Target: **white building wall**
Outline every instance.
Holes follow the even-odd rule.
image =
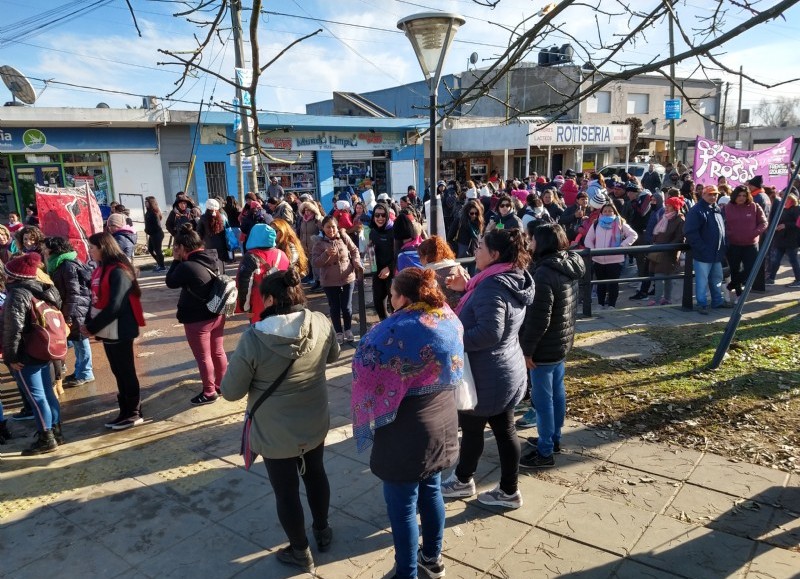
[[[123,195],[140,195],[142,204],[145,197],[152,196],[156,198],[163,213],[171,206],[166,203],[163,176],[160,157],[156,151],[146,151],[144,152],[110,152],[110,160],[115,200],[129,206],[129,197],[121,201]],[[143,223],[139,222],[139,216],[132,214],[135,228],[139,231],[143,231]]]

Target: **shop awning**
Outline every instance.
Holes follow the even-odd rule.
[[[612,125],[591,125],[555,123],[549,125],[539,126],[528,124],[517,124],[445,130],[443,134],[442,151],[476,151],[514,149],[525,149],[531,146],[543,147],[556,146],[564,147],[601,146],[611,147],[628,145],[630,138],[630,128],[628,124]]]

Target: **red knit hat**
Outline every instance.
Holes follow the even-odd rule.
[[[684,204],[684,198],[676,196],[669,198],[664,202],[666,206],[672,207],[676,212],[680,212]]]
[[[41,256],[35,252],[31,252],[21,256],[15,257],[10,260],[5,264],[4,268],[7,275],[12,278],[21,280],[28,279],[36,279],[37,273],[42,263]]]

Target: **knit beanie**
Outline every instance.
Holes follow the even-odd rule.
[[[590,197],[589,202],[590,206],[595,209],[599,209],[603,207],[608,201],[608,197],[604,189],[595,189]]]
[[[36,252],[31,252],[11,259],[4,265],[4,270],[9,277],[20,280],[31,279],[36,279],[37,273],[42,263],[41,256]]]
[[[107,222],[107,226],[124,227],[126,226],[126,220],[124,215],[120,213],[113,213],[108,217]]]
[[[220,207],[218,202],[214,199],[208,199],[205,204],[205,207],[207,211],[219,211]]]

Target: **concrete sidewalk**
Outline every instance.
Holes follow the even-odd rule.
[[[273,554],[287,543],[276,517],[274,498],[261,460],[246,473],[238,449],[244,403],[219,402],[196,409],[187,400],[199,387],[189,348],[179,347],[182,331],[164,305],[139,348],[142,363],[149,363],[143,390],[148,424],[112,434],[99,426],[107,416],[86,401],[93,391],[70,393],[79,412],[67,413],[67,444],[54,454],[24,459],[17,454],[31,439],[13,439],[0,449],[0,575],[21,578],[62,577],[295,577]],[[448,501],[444,551],[448,578],[599,577],[639,578],[798,577],[800,573],[800,482],[798,476],[709,454],[642,441],[568,422],[556,468],[520,475],[520,487],[526,504],[513,512],[481,506],[474,498]],[[315,555],[318,576],[326,579],[391,577],[394,552],[380,483],[368,470],[369,454],[357,454],[350,427],[350,348],[328,371],[332,425],[326,444],[326,464],[332,488],[331,524],[335,534],[331,552]],[[579,324],[582,331],[628,327],[632,315],[649,324],[662,316],[680,323],[707,323],[709,317],[668,308],[638,308],[611,312]],[[479,491],[493,487],[499,481],[499,459],[490,431],[477,476]],[[157,276],[145,277],[147,312],[156,311],[158,298],[174,304],[174,294],[158,288]],[[95,394],[110,412],[112,394]],[[14,423],[15,434],[32,430],[29,424]],[[797,301],[798,293],[782,293],[778,299]],[[170,340],[178,350],[160,350]],[[519,436],[536,435],[532,429]]]

